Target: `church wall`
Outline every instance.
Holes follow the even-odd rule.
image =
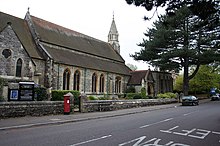
[[[125,91],[126,87],[129,77],[124,77],[124,76],[112,73],[105,72],[103,71],[93,70],[91,69],[78,67],[66,65],[62,64],[54,63],[53,76],[54,76],[53,85],[53,90],[62,90],[63,88],[63,76],[64,70],[68,68],[70,72],[70,80],[69,89],[72,90],[73,90],[74,76],[75,71],[77,71],[77,69],[80,73],[80,87],[79,91],[88,95],[91,95],[102,96],[105,94],[106,94],[110,95],[115,94],[115,78],[118,76],[122,77],[121,78],[121,93],[123,93]],[[95,73],[97,76],[97,82],[96,91],[98,92],[93,93],[92,90],[92,75]],[[102,73],[104,77],[104,92],[100,92],[99,90],[100,86],[100,77]]]
[[[152,72],[153,74],[153,76],[155,80],[155,85],[154,90],[155,88],[155,93],[156,95],[160,93],[172,92],[173,90],[173,79],[171,74],[170,73],[158,72]]]
[[[28,78],[33,76],[34,69],[35,67],[33,63],[28,55],[26,51],[17,37],[15,33],[10,25],[9,25],[1,32],[0,33],[0,76],[4,78],[11,79],[25,80],[29,80],[30,79]],[[15,77],[16,73],[16,68],[17,60],[20,58],[22,61],[22,66],[21,77]]]
[[[34,80],[36,84],[44,85],[44,81],[45,71],[45,61],[44,60],[34,59],[33,60],[35,64],[36,64],[35,75],[33,80]],[[36,72],[38,74],[40,75],[36,75]]]

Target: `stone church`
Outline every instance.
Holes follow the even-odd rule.
[[[0,15],[0,51],[1,55],[0,60],[0,77],[6,79],[10,82],[28,81],[33,81],[37,84],[39,84],[49,89],[56,90],[77,90],[84,93],[97,95],[110,94],[118,94],[123,93],[126,88],[128,80],[130,76],[130,69],[125,65],[125,61],[120,55],[120,47],[118,39],[118,32],[113,18],[108,37],[108,43],[69,29],[63,27],[31,15],[28,11],[24,20],[1,12]]]
[[[120,54],[120,47],[118,39],[119,35],[116,26],[114,18],[113,18],[108,37],[108,43],[69,29],[36,17],[31,15],[28,10],[24,19],[22,19],[0,12],[0,77],[7,81],[2,94],[5,98],[7,94],[8,88],[16,88],[15,83],[32,81],[37,84],[47,88],[48,92],[52,90],[77,90],[88,95],[94,95],[98,96],[123,94],[125,91],[132,75],[131,70],[125,65],[125,61]],[[152,94],[154,88],[152,82],[150,88]]]

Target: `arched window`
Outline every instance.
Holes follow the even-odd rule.
[[[74,81],[73,90],[75,90],[79,91],[80,83],[80,74],[79,70],[76,70],[74,74]]]
[[[16,77],[21,77],[22,71],[22,59],[19,58],[17,61],[16,66]]]
[[[92,76],[92,92],[97,92],[96,88],[97,86],[97,75],[94,73]]]
[[[70,77],[70,73],[69,69],[65,69],[64,73],[63,74],[63,90],[69,90]]]
[[[104,76],[105,75],[101,74],[99,84],[99,92],[103,93],[104,91]]]
[[[121,93],[121,77],[116,77],[115,82],[115,93]]]

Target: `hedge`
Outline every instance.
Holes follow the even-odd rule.
[[[163,94],[161,93],[156,96],[159,98],[176,98],[176,95],[174,93],[168,92]]]
[[[50,100],[55,101],[63,101],[64,99],[64,97],[63,96],[68,93],[71,92],[69,93],[73,94],[74,98],[74,105],[78,105],[79,104],[79,100],[80,92],[79,91],[71,90],[52,90],[52,99]]]
[[[47,100],[47,93],[46,88],[42,87],[35,87],[34,89],[35,95],[34,99],[37,101],[40,101]]]

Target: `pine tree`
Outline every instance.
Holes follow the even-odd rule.
[[[136,60],[141,60],[146,61],[155,67],[159,67],[161,71],[162,70],[173,70],[178,71],[183,68],[184,69],[183,86],[183,91],[185,95],[188,95],[189,85],[189,80],[193,78],[199,69],[200,65],[212,63],[216,61],[220,61],[220,50],[219,52],[220,37],[219,39],[220,34],[219,19],[217,22],[216,20],[212,22],[212,19],[203,20],[199,17],[194,15],[190,9],[186,7],[182,7],[182,8],[175,11],[175,15],[171,16],[167,15],[161,16],[158,21],[155,22],[153,28],[148,29],[148,30],[144,35],[148,38],[143,40],[144,41],[138,45],[142,47],[141,52],[137,52],[133,55],[130,55]],[[196,68],[192,74],[189,74],[189,66],[196,66]]]
[[[134,4],[135,6],[139,6],[144,7],[147,11],[151,11],[154,7],[156,11],[158,7],[166,7],[166,11],[168,15],[172,15],[176,12],[175,11],[187,5],[187,7],[191,10],[193,14],[204,20],[211,16],[211,15],[215,15],[216,16],[214,17],[218,19],[220,15],[219,9],[220,1],[218,0],[125,0],[129,5]],[[148,19],[150,18],[145,18]]]

